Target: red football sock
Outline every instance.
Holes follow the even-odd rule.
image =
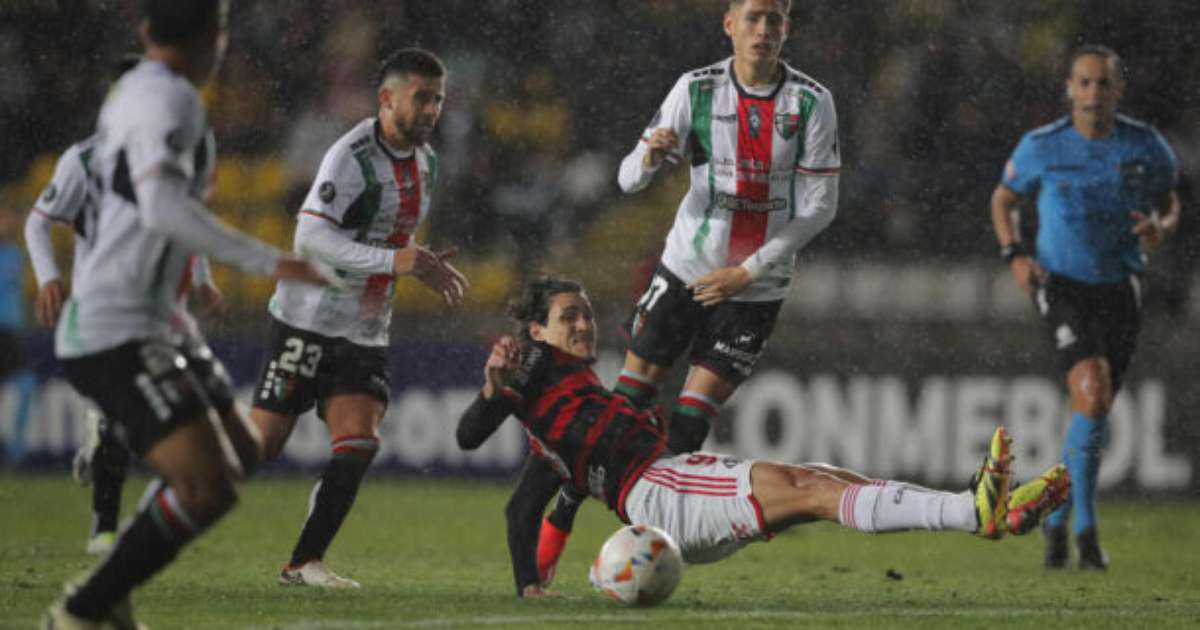
[[[560,529],[551,522],[548,518],[544,518],[540,528],[537,552],[537,566],[540,580],[543,585],[547,585],[553,580],[555,569],[566,543],[570,533]]]

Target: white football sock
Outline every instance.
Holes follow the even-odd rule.
[[[899,482],[887,481],[882,484],[849,486],[843,494],[839,511],[839,522],[844,526],[870,533],[900,531],[915,529],[938,530],[949,529],[970,532],[974,532],[977,528],[973,494],[969,492],[953,493],[930,491]]]

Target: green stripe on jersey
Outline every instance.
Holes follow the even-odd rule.
[[[806,147],[805,140],[807,127],[817,103],[817,99],[813,93],[804,90],[801,95],[800,108],[800,131],[798,135],[798,145],[795,155],[789,190],[790,200],[789,221],[795,218],[796,212],[795,181],[800,162],[804,155]]]
[[[692,241],[695,252],[698,256],[702,253],[702,246],[711,230],[709,222],[715,203],[715,180],[712,164],[712,107],[714,88],[714,82],[711,78],[691,83],[689,89],[692,117],[692,131],[696,136],[698,142],[708,157],[707,166],[708,170],[709,202],[705,209],[704,220]]]

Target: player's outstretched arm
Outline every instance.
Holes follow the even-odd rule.
[[[35,316],[40,325],[47,327],[54,327],[58,320],[66,294],[66,289],[60,277],[60,271],[54,258],[50,229],[52,222],[49,217],[36,209],[31,209],[24,224],[24,236],[26,245],[39,287],[35,307]]]
[[[189,194],[187,179],[181,174],[167,168],[158,168],[137,180],[135,188],[141,220],[146,227],[182,244],[193,252],[206,255],[251,273],[316,284],[328,284],[329,277],[307,261],[283,254],[271,246],[231,229],[218,221]]]
[[[537,566],[536,551],[539,538],[540,524],[547,505],[554,497],[562,482],[561,478],[545,460],[532,454],[527,457],[516,485],[505,509],[508,542],[517,592],[518,596],[532,598],[549,594],[541,589],[541,580]],[[536,590],[526,590],[536,586]]]
[[[478,447],[495,432],[507,417],[516,409],[513,397],[520,396],[511,390],[505,390],[509,376],[516,368],[519,358],[516,342],[512,337],[504,336],[494,344],[484,368],[485,384],[476,399],[460,418],[456,434],[457,443],[464,450],[472,450]]]

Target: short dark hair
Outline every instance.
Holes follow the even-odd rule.
[[[583,285],[576,281],[564,278],[546,277],[539,277],[528,281],[520,297],[510,301],[507,308],[507,316],[517,324],[517,334],[522,340],[529,341],[528,324],[534,322],[544,325],[548,324],[550,303],[553,296],[564,293],[573,293],[586,294]]]
[[[150,39],[156,44],[168,46],[184,44],[219,27],[222,0],[144,0],[144,17],[148,22]]]
[[[1098,56],[1105,59],[1114,65],[1117,73],[1117,78],[1123,81],[1125,72],[1124,64],[1121,58],[1115,50],[1107,46],[1098,44],[1083,44],[1073,50],[1069,58],[1067,69],[1067,73],[1068,79],[1071,75],[1076,61],[1080,58],[1086,56]]]
[[[382,85],[390,76],[397,75],[405,76],[414,74],[425,77],[440,78],[446,75],[446,68],[442,61],[432,52],[419,48],[406,48],[397,51],[386,57],[379,67],[378,84]]]
[[[746,2],[746,0],[728,0],[728,9],[732,10]],[[776,0],[776,2],[781,2],[784,6],[784,13],[786,14],[790,13],[792,4],[791,0]]]

